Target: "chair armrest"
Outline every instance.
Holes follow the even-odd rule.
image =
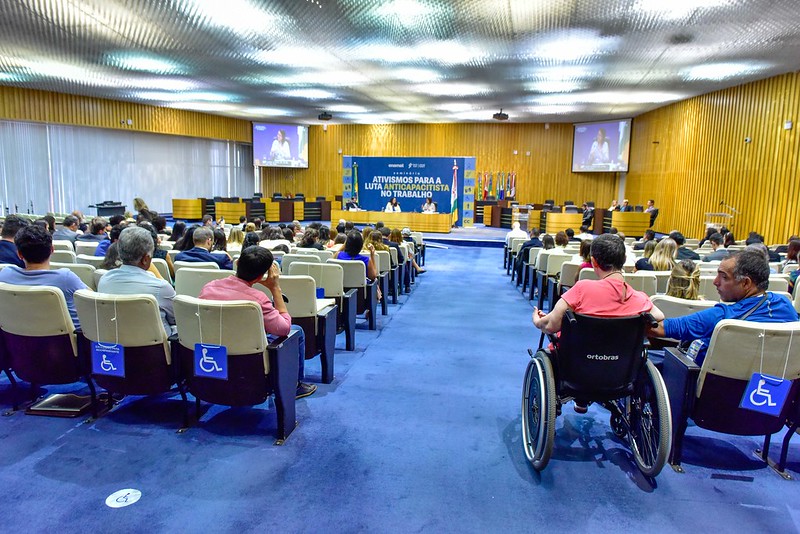
[[[289,335],[278,338],[268,345],[267,350],[270,368],[268,378],[275,396],[278,420],[278,427],[277,432],[278,444],[282,444],[295,427],[296,422],[295,398],[299,368],[299,335],[294,331],[290,331]]]

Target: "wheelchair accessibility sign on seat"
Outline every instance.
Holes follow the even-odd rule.
[[[120,377],[125,378],[125,370],[124,347],[119,344],[92,342],[91,346],[92,366],[92,370],[93,374]]]
[[[202,377],[226,380],[228,379],[228,367],[227,350],[225,346],[218,346],[199,343],[195,344],[194,355],[194,373],[196,377]]]
[[[740,407],[746,409],[777,417],[780,413],[784,405],[791,387],[791,381],[782,379],[759,373],[754,373],[745,390],[744,394],[740,403]]]

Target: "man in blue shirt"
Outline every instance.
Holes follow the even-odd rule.
[[[20,229],[15,238],[15,242],[19,255],[24,261],[25,265],[24,269],[14,266],[9,266],[0,271],[0,281],[14,285],[37,286],[52,286],[61,289],[66,301],[66,305],[76,329],[80,328],[79,320],[74,306],[73,293],[79,289],[89,289],[75,274],[66,268],[50,270],[50,257],[53,251],[52,238],[47,230],[37,225],[30,225]]]
[[[24,269],[24,263],[17,253],[17,248],[14,242],[14,238],[19,230],[29,225],[28,221],[16,215],[12,214],[7,216],[3,224],[0,236],[0,263],[15,265]]]
[[[221,269],[233,270],[232,259],[226,254],[212,254],[210,251],[213,244],[213,230],[209,227],[204,226],[196,229],[193,235],[193,240],[194,248],[187,250],[176,255],[175,261],[198,262],[213,262],[218,264]]]
[[[744,319],[750,321],[766,323],[784,323],[798,320],[798,315],[790,301],[784,296],[767,292],[770,270],[766,259],[760,252],[753,250],[744,250],[731,254],[721,261],[714,283],[723,302],[717,304],[713,307],[687,316],[663,320],[656,329],[651,329],[650,336],[671,338],[683,341],[692,341],[694,346],[690,352],[696,352],[695,360],[698,365],[702,364],[716,324],[723,319]]]

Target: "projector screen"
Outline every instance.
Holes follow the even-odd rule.
[[[307,126],[263,123],[253,123],[253,151],[254,165],[266,167],[279,167],[308,168],[308,130]]]
[[[627,172],[629,163],[630,137],[632,119],[622,119],[620,120],[574,124],[572,172]]]

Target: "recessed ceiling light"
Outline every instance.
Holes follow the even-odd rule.
[[[425,17],[435,13],[434,9],[429,5],[424,4],[415,0],[395,0],[383,4],[375,9],[375,13],[384,19],[397,20],[404,26],[413,26],[422,24],[426,21]]]
[[[298,68],[303,67],[329,68],[340,63],[338,59],[320,49],[316,49],[312,51],[304,47],[285,47],[272,50],[263,50],[251,55],[252,59],[259,63],[269,65],[280,65]]]
[[[360,113],[369,113],[371,110],[363,106],[358,105],[346,104],[341,104],[339,105],[332,105],[327,107],[327,110],[339,113],[351,113],[355,114]]]
[[[168,107],[179,109],[204,112],[221,112],[234,111],[236,108],[230,104],[205,102],[177,102],[169,104]]]
[[[582,82],[559,80],[545,80],[526,84],[526,88],[530,91],[541,93],[563,93],[575,91],[585,88],[587,84]]]
[[[274,15],[246,0],[177,0],[179,9],[192,19],[199,17],[206,23],[213,26],[222,27],[239,35],[256,34],[277,30],[282,33],[283,24],[280,19]]]
[[[718,7],[727,7],[735,3],[730,0],[671,0],[667,1],[659,0],[636,0],[634,7],[635,10],[651,13],[656,15],[665,20],[674,20],[683,18],[689,15],[697,9],[706,9]]]
[[[275,108],[256,107],[252,108],[246,108],[241,111],[247,115],[260,116],[290,116],[294,114],[293,112],[285,109]]]
[[[683,76],[685,80],[723,80],[740,76],[744,76],[754,74],[766,68],[766,65],[751,63],[732,63],[727,63],[705,64],[692,67],[683,71]]]
[[[178,74],[182,72],[181,68],[173,62],[153,57],[149,57],[141,55],[135,55],[133,56],[121,54],[113,54],[108,57],[111,64],[125,70],[143,71],[162,74]]]
[[[286,91],[282,93],[286,96],[299,98],[312,99],[335,99],[336,95],[331,92],[319,89],[306,88],[308,89],[298,89]]]
[[[491,92],[489,88],[480,84],[460,83],[439,83],[437,84],[422,84],[410,86],[410,89],[416,92],[439,96],[468,96],[480,94],[487,94]]]
[[[602,36],[598,30],[586,30],[574,29],[572,30],[554,32],[537,40],[533,47],[530,55],[532,59],[542,59],[560,61],[575,61],[607,54],[612,52],[620,45],[620,38],[613,36]]]

